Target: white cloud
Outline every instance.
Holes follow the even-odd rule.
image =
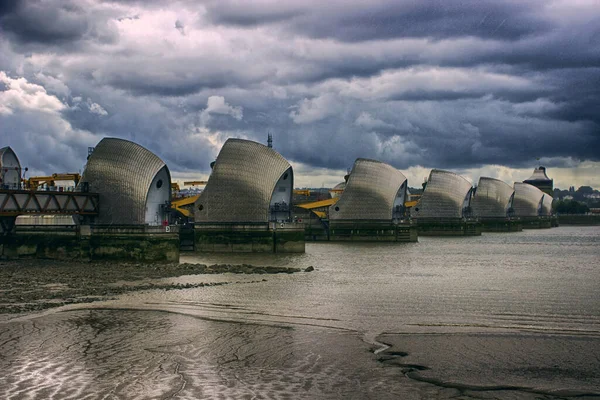
[[[53,95],[47,93],[44,87],[30,82],[22,77],[12,79],[4,72],[0,71],[0,81],[7,89],[0,92],[0,124],[2,135],[2,139],[16,151],[23,165],[28,166],[31,170],[42,171],[46,173],[59,172],[65,172],[65,168],[74,171],[81,170],[85,157],[85,147],[94,145],[98,140],[91,132],[75,128],[63,116],[62,112],[67,109],[66,105]]]
[[[224,96],[210,96],[207,101],[207,107],[201,112],[200,117],[201,124],[204,126],[210,121],[210,115],[213,114],[228,115],[239,121],[243,119],[243,111],[242,107],[238,107],[232,106],[226,102]]]
[[[535,90],[540,88],[539,84],[533,80],[522,77],[490,71],[484,68],[428,67],[420,66],[411,68],[389,69],[384,71],[377,75],[364,78],[340,79],[332,79],[306,89],[310,93],[319,93],[323,91],[333,92],[345,97],[367,100],[385,99],[412,95],[416,93],[430,94],[434,100],[439,93],[448,93],[478,95],[482,96],[500,91],[515,92]]]
[[[67,107],[56,97],[48,94],[43,86],[31,83],[24,78],[11,79],[4,71],[0,71],[0,83],[4,84],[7,89],[0,92],[0,114],[10,114],[21,111],[34,111],[48,113],[57,113]]]
[[[368,112],[363,112],[356,118],[355,124],[362,127],[373,130],[385,128],[393,128],[394,126],[374,117]]]
[[[518,103],[513,105],[514,112],[518,114],[541,115],[561,109],[561,105],[553,102],[547,99],[539,98],[534,101]]]
[[[91,99],[88,99],[88,103],[90,112],[97,115],[104,116],[108,115],[108,113],[102,106],[97,103],[92,102]]]
[[[310,99],[305,98],[296,106],[297,110],[291,111],[289,115],[296,124],[305,124],[318,121],[333,115],[339,111],[340,105],[335,96],[330,93],[326,93],[317,97]]]

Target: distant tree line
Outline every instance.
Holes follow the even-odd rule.
[[[562,190],[555,187],[553,195],[554,199],[562,199],[568,196],[577,201],[582,202],[586,204],[592,208],[596,208],[600,203],[600,199],[594,197],[593,195],[600,196],[600,191],[596,190],[589,186],[581,186],[576,190],[572,185],[568,190]]]
[[[559,200],[553,203],[554,212],[560,214],[587,214],[590,210],[587,204],[574,200]]]

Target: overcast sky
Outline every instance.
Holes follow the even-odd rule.
[[[407,0],[251,1],[231,0],[200,1],[2,0],[0,4],[0,147],[10,145],[32,174],[82,170],[88,148],[107,135],[136,141],[162,157],[176,178],[205,178],[223,142],[230,137],[246,138],[266,143],[267,131],[274,135],[274,147],[295,166],[296,186],[335,185],[357,157],[379,159],[401,169],[416,188],[432,168],[450,169],[476,181],[481,174],[511,182],[528,178],[539,157],[558,187],[590,185],[600,189],[600,2],[596,0],[460,0]]]

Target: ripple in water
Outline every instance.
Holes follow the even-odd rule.
[[[415,244],[308,244],[305,255],[214,255],[184,259],[189,262],[216,262],[317,267],[315,272],[269,276],[265,282],[253,276],[222,275],[218,279],[233,282],[224,286],[128,294],[111,303],[71,306],[58,312],[0,323],[0,399],[226,398],[402,398],[560,398],[587,394],[594,398],[600,391],[600,300],[599,293],[600,228],[563,228],[507,234],[488,234],[473,238],[422,238]],[[205,277],[193,276],[171,279],[180,283],[202,281]]]

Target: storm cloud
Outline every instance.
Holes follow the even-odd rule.
[[[475,1],[361,1],[303,2],[217,0],[204,2],[184,1],[23,0],[2,2],[0,12],[0,146],[12,145],[24,164],[45,173],[81,170],[88,148],[107,135],[131,139],[153,150],[167,162],[176,176],[205,176],[222,143],[230,136],[265,141],[268,131],[275,136],[275,148],[307,174],[306,184],[321,185],[328,170],[334,183],[358,156],[379,159],[404,170],[422,171],[434,167],[515,177],[505,171],[529,170],[541,157],[549,168],[569,168],[573,174],[579,164],[600,166],[600,12],[596,1]]]

